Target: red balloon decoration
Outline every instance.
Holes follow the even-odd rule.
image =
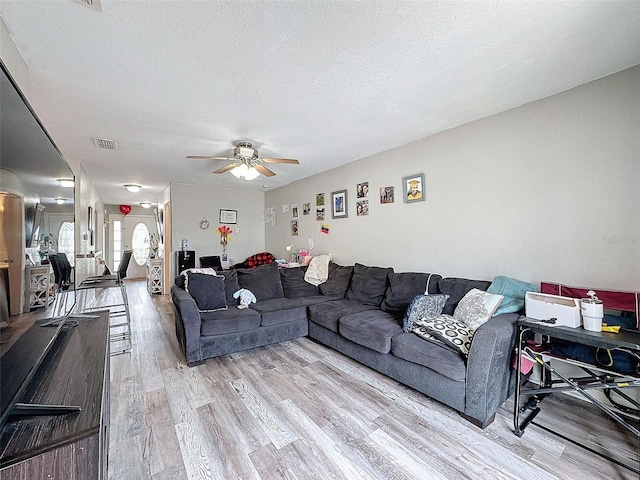
[[[120,205],[119,208],[123,216],[125,216],[129,214],[131,210],[131,206],[129,205]]]

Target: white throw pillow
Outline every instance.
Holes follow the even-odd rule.
[[[457,320],[467,325],[471,330],[475,330],[490,319],[504,298],[504,295],[493,294],[474,288],[467,293],[458,304],[455,309],[453,317]]]

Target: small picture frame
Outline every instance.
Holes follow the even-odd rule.
[[[356,212],[357,216],[364,216],[369,215],[369,201],[367,200],[358,200],[356,203]]]
[[[381,187],[380,190],[380,203],[383,204],[387,204],[394,203],[394,187],[392,186],[388,186],[386,187]]]
[[[403,178],[403,185],[404,203],[410,203],[417,202],[425,200],[425,186],[424,173],[412,175]]]
[[[368,197],[369,193],[369,182],[361,182],[363,183],[358,183],[356,187],[356,194],[357,198],[363,198]]]
[[[325,204],[325,194],[323,193],[319,193],[317,194],[316,195],[316,206],[324,206]]]
[[[294,236],[298,236],[298,220],[292,220],[291,223],[291,235]]]
[[[233,210],[221,209],[219,211],[219,223],[224,224],[236,224],[237,222],[237,210]]]
[[[303,203],[303,215],[310,215],[311,211],[311,203],[309,202],[305,203]]]
[[[332,218],[348,218],[347,197],[347,189],[344,190],[336,191],[331,193],[332,207]]]
[[[291,204],[291,210],[292,218],[295,219],[299,218],[299,205],[298,203],[295,203]]]

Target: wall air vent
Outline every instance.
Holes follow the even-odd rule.
[[[93,141],[95,146],[98,148],[114,150],[118,149],[117,148],[116,142],[114,140],[97,138],[98,137],[93,137]]]

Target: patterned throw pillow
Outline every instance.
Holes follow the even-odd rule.
[[[453,317],[460,322],[466,324],[468,328],[475,330],[490,319],[504,298],[504,295],[491,294],[481,290],[474,288],[465,295],[456,307]]]
[[[467,358],[475,331],[471,329],[465,324],[446,314],[443,314],[433,319],[425,318],[415,321],[412,332],[429,341],[432,341],[432,337],[435,337]]]
[[[444,294],[434,294],[430,295],[419,295],[414,298],[405,313],[403,320],[403,331],[406,333],[411,332],[415,322],[424,318],[432,319],[440,315],[449,296]]]

